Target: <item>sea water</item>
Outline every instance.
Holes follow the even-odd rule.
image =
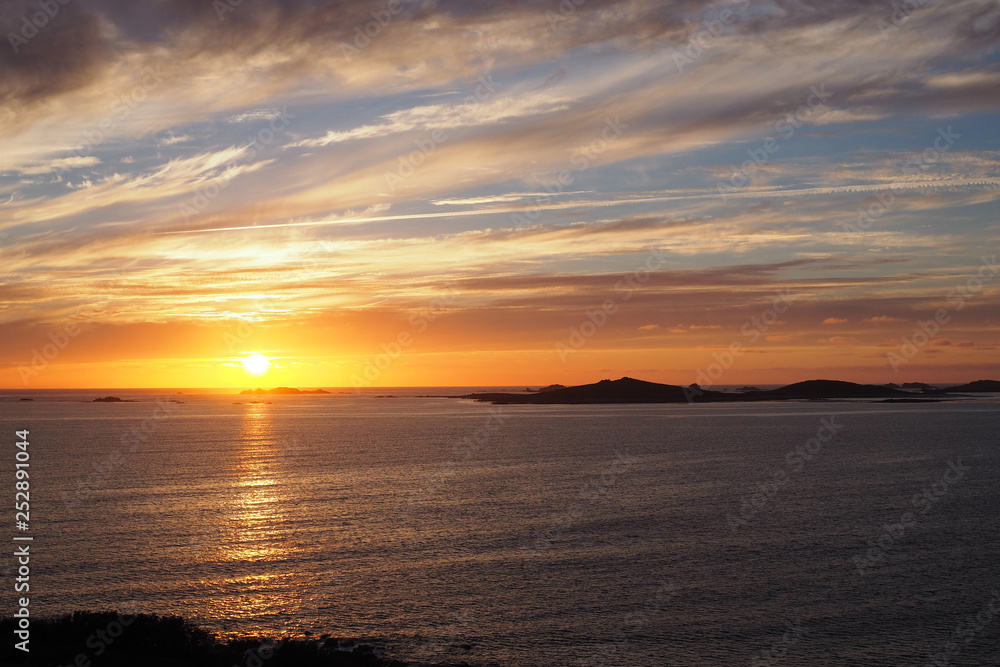
[[[2,486],[13,504],[15,431],[29,429],[31,485],[31,611],[36,617],[92,608],[181,615],[222,636],[241,635],[356,638],[401,659],[481,665],[1000,665],[1000,402],[993,398],[941,403],[793,402],[728,405],[495,406],[439,396],[447,391],[430,389],[374,395],[242,396],[115,392],[130,403],[91,403],[100,392],[41,392],[0,396],[0,417],[10,464]],[[15,559],[0,561],[0,574],[13,582]]]

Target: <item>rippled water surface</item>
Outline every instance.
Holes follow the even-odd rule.
[[[89,404],[94,395],[35,394],[33,403],[0,396],[0,413],[13,469],[14,430],[30,428],[32,485],[32,606],[36,615],[106,607],[181,614],[218,633],[366,637],[400,658],[505,665],[730,665],[735,664],[926,665],[931,655],[948,649],[951,665],[1000,665],[1000,402],[991,399],[940,404],[802,403],[686,406],[492,406],[445,398],[338,395],[248,397],[212,395],[162,396],[185,402],[161,404],[150,393],[118,394],[137,403]]]

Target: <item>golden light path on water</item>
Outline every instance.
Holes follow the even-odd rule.
[[[206,615],[256,625],[262,617],[283,615],[299,604],[293,581],[296,576],[281,565],[293,560],[294,544],[288,540],[289,509],[292,499],[289,494],[288,473],[272,420],[270,403],[246,403],[236,454],[226,472],[227,500],[219,516],[213,553],[205,554],[215,562],[225,564],[223,571],[241,574],[206,582],[210,587],[223,589],[230,594],[204,597]]]

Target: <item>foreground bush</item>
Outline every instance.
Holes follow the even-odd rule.
[[[31,619],[29,654],[14,648],[16,619],[8,617],[0,619],[0,634],[7,638],[0,652],[0,666],[27,665],[36,667],[405,667],[403,662],[382,660],[374,655],[372,647],[329,639],[324,641],[282,640],[274,642],[251,638],[217,642],[214,636],[180,617],[143,614],[127,615],[110,612],[76,612],[52,619]]]

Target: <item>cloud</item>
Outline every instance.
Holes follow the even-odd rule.
[[[500,124],[513,119],[522,119],[534,115],[550,113],[568,108],[571,100],[551,96],[543,92],[511,97],[504,95],[480,101],[474,98],[459,103],[418,106],[394,112],[381,116],[382,123],[364,125],[348,130],[339,131],[331,130],[322,136],[293,143],[288,147],[320,147],[332,144],[362,139],[370,139],[410,131],[454,130],[463,127]]]
[[[869,323],[884,323],[903,322],[908,321],[904,319],[888,316],[876,316],[863,319],[864,322]]]
[[[224,118],[224,122],[231,124],[240,124],[248,122],[257,122],[271,120],[280,117],[284,111],[276,109],[259,108],[231,115]]]
[[[844,336],[835,336],[825,339],[819,339],[817,342],[821,344],[840,345],[850,345],[858,342],[856,338]]]
[[[376,309],[365,294],[377,289],[386,320],[426,298],[441,280],[453,280],[472,306],[449,321],[484,336],[507,321],[518,344],[548,344],[639,266],[652,246],[670,255],[669,270],[656,270],[602,333],[609,346],[649,342],[650,321],[699,323],[671,326],[672,344],[733,337],[783,289],[801,296],[769,342],[809,341],[818,321],[878,325],[906,321],[885,314],[927,312],[951,287],[958,269],[1000,238],[985,215],[1000,199],[1000,154],[990,149],[986,117],[1000,109],[999,69],[990,59],[1000,22],[995,3],[965,0],[923,7],[886,38],[875,23],[893,12],[887,4],[774,0],[748,10],[681,72],[672,56],[690,45],[721,7],[707,3],[589,0],[552,26],[545,12],[562,16],[553,0],[410,2],[356,54],[344,51],[386,1],[246,0],[222,16],[205,0],[90,0],[69,3],[20,51],[0,48],[0,224],[4,272],[26,276],[4,292],[5,317],[60,314],[75,300],[101,302],[110,321],[230,317],[253,290],[281,295],[284,312]],[[727,176],[823,83],[833,94],[736,193],[720,198],[716,181]],[[264,123],[285,107],[298,116],[293,131],[281,139],[305,148],[254,155],[241,149],[247,124]],[[985,299],[964,309],[961,347],[983,349],[996,335],[995,317]],[[448,137],[397,190],[385,178],[428,132],[437,130]],[[843,228],[890,191],[894,202],[863,234],[849,241]],[[963,136],[930,164],[911,169],[948,123]],[[11,0],[0,8],[3,35],[38,5],[31,0]],[[131,267],[127,284],[98,286],[88,270]],[[178,208],[209,187],[214,199],[191,221],[182,220]],[[162,67],[162,82],[133,99],[146,67]],[[491,97],[473,103],[468,97],[488,75],[499,85]],[[612,142],[603,135],[610,117],[626,127]],[[823,345],[841,345],[851,337],[831,337]],[[67,170],[61,182],[39,177]]]
[[[660,328],[660,325],[656,324],[648,324],[639,327],[638,326],[639,330],[645,331],[649,331],[656,330]]]
[[[27,166],[20,168],[20,172],[24,175],[36,175],[60,172],[71,169],[95,166],[102,162],[96,157],[92,156],[76,156],[65,158],[53,159],[46,162]]]
[[[189,135],[184,134],[178,135],[172,135],[172,134],[164,138],[157,140],[157,145],[162,146],[169,146],[181,143],[191,142],[194,138]]]
[[[542,191],[541,192],[511,193],[492,195],[484,195],[479,197],[436,199],[430,202],[436,206],[466,206],[486,204],[504,204],[529,200],[540,200],[545,202],[546,198],[586,194],[594,194],[587,191],[570,191],[553,193]]]

